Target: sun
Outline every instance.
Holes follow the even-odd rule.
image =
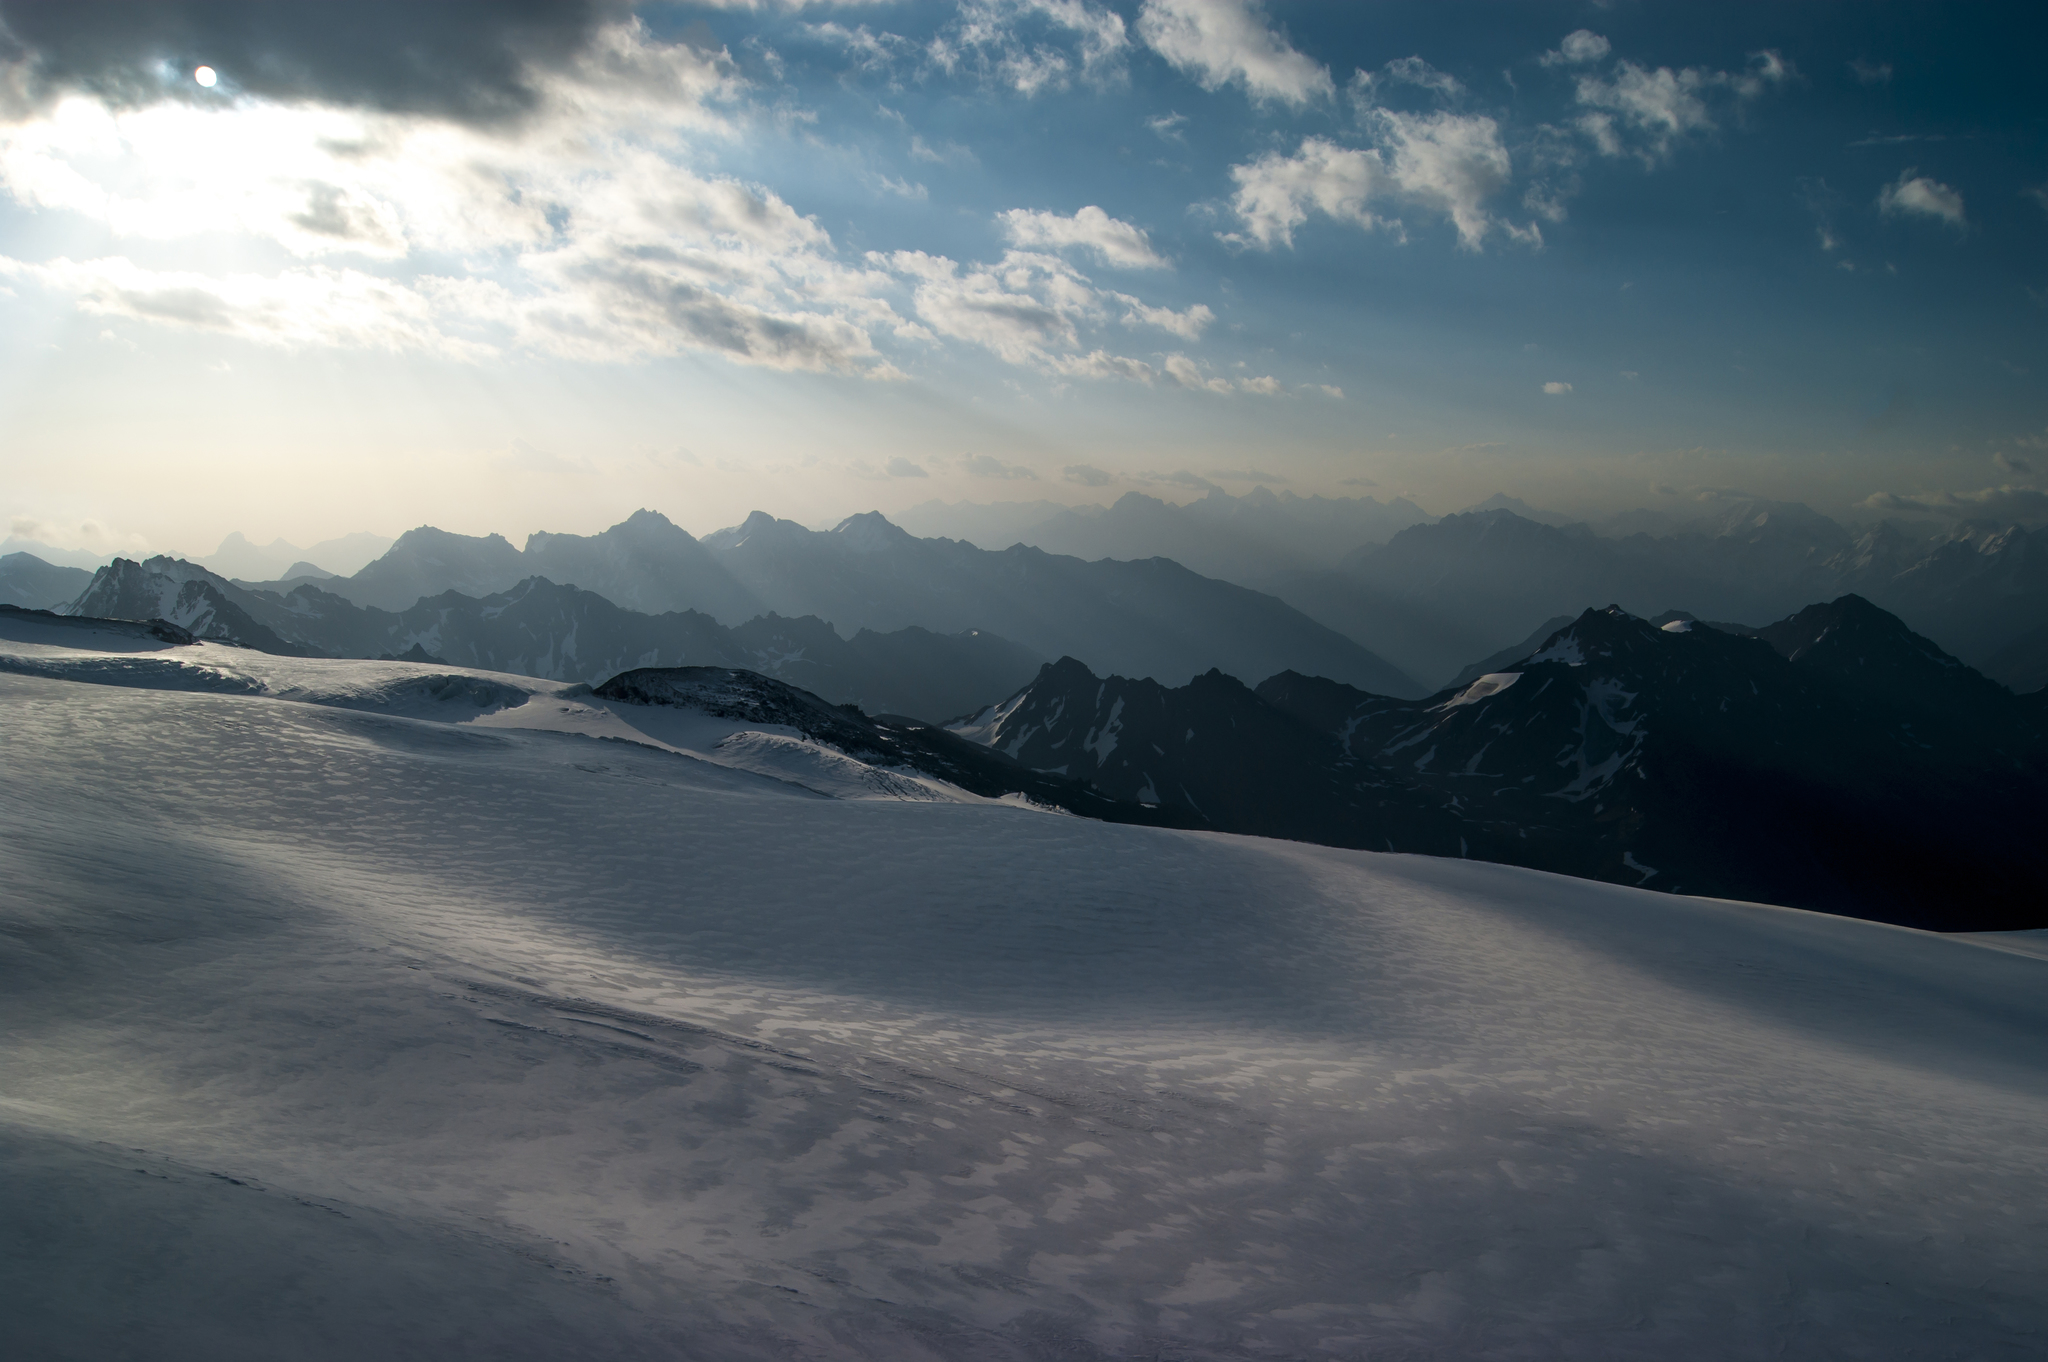
[[[206,88],[213,88],[217,83],[218,77],[216,72],[211,66],[201,65],[194,70],[193,77],[200,86]]]

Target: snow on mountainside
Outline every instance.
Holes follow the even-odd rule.
[[[1508,867],[1057,818],[979,800],[837,799],[688,753],[688,743],[592,740],[577,725],[704,712],[603,701],[537,681],[402,664],[278,658],[211,644],[150,654],[15,641],[0,652],[46,671],[0,676],[0,1135],[0,1326],[15,1357],[947,1359],[1389,1357],[2034,1357],[2048,1334],[2037,1268],[2048,1241],[2039,1133],[2048,1123],[2048,961],[2017,950],[1798,911],[1661,895]],[[262,693],[189,688],[199,668]],[[1533,672],[1467,714],[1541,686]]]
[[[148,624],[0,609],[0,672],[120,687],[244,695],[487,727],[558,732],[650,746],[771,778],[830,797],[1016,802],[1116,821],[1172,824],[1172,816],[1119,807],[1075,782],[1047,779],[917,720],[869,717],[773,679],[719,668],[648,669],[624,674],[596,692],[581,684],[559,685],[529,677],[390,660],[373,663],[290,657],[204,642],[164,621]]]
[[[1986,681],[1868,604],[1852,597],[1812,608],[1751,638],[1676,619],[1663,628],[1615,609],[1588,611],[1519,660],[1421,702],[1375,696],[1324,678],[1282,672],[1252,690],[1218,675],[1177,690],[1093,675],[1069,659],[1048,668],[1019,695],[957,727],[1030,766],[1086,778],[1107,794],[1194,811],[1210,827],[1357,847],[1464,855],[1655,888],[1770,901],[1928,927],[2034,927],[2048,922],[2048,859],[2033,824],[2048,800],[2048,709]]]

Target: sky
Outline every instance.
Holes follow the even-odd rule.
[[[2026,5],[1299,3],[1205,0],[630,4],[617,0],[282,5],[259,0],[0,1],[0,509],[13,536],[71,548],[206,553],[229,531],[305,544],[353,531],[593,532],[646,505],[701,534],[762,509],[810,524],[938,500],[1106,502],[1132,489],[1181,501],[1220,488],[1411,499],[1440,514],[1502,491],[1575,515],[1756,496],[1804,501],[1846,520],[2048,520],[2048,111]]]

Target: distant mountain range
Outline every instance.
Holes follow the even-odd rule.
[[[243,587],[180,559],[154,558],[140,564],[121,559],[101,570],[68,610],[73,614],[118,619],[163,619],[205,639],[220,639],[283,655],[400,658],[596,684],[630,669],[690,665],[746,668],[870,710],[935,721],[959,715],[1023,684],[1042,657],[983,630],[941,634],[912,626],[885,634],[864,630],[848,640],[821,619],[763,616],[729,629],[698,611],[649,615],[626,610],[591,592],[532,577],[503,592],[474,597],[449,590],[398,613],[360,606],[306,582],[283,594]]]
[[[1455,515],[1403,530],[1383,545],[1363,548],[1331,572],[1286,574],[1263,584],[1310,616],[1369,645],[1412,675],[1448,678],[1473,659],[1512,645],[1542,622],[1605,599],[1644,616],[1677,604],[1703,618],[1754,622],[1782,617],[1809,601],[1853,592],[1879,604],[1965,661],[1991,669],[1997,680],[2025,683],[2024,658],[2002,659],[2022,635],[2048,624],[2048,540],[2023,528],[1966,528],[1940,540],[1915,540],[1887,523],[1856,537],[1835,522],[1798,504],[1751,502],[1733,505],[1718,522],[1667,533],[1603,537],[1585,526],[1546,526],[1504,509]]]
[[[2048,857],[2038,818],[2048,803],[2048,696],[2013,696],[1863,599],[1851,596],[1803,611],[1747,636],[1676,618],[1661,628],[1618,608],[1585,611],[1513,665],[1422,701],[1397,700],[1295,672],[1269,678],[1254,691],[1219,673],[1178,688],[1094,674],[1069,658],[1047,666],[1027,688],[954,728],[1033,768],[1087,781],[1112,797],[1191,812],[1213,828],[1357,847],[1471,856],[1679,892],[1754,899],[1946,930],[2041,926]]]
[[[948,635],[971,630],[992,632],[1043,658],[1071,653],[1107,670],[1177,682],[1215,667],[1257,677],[1293,667],[1382,693],[1417,696],[1423,687],[1366,648],[1270,595],[1203,576],[1167,559],[1089,562],[1018,545],[996,553],[959,541],[917,539],[874,512],[849,518],[827,533],[761,514],[699,540],[655,512],[643,511],[597,535],[535,534],[521,550],[500,536],[468,537],[426,527],[407,532],[380,558],[352,576],[322,582],[319,589],[362,606],[397,612],[450,590],[475,598],[505,591],[532,576],[575,585],[631,610],[647,613],[696,611],[731,625],[766,614],[821,617],[846,630],[892,633],[913,626]]]
[[[1048,501],[986,504],[929,502],[895,516],[896,523],[919,537],[960,539],[990,550],[1019,544],[1088,560],[1168,557],[1201,574],[1253,586],[1278,572],[1328,569],[1364,545],[1383,542],[1407,526],[1436,520],[1408,499],[1302,497],[1261,486],[1239,497],[1213,487],[1204,498],[1181,505],[1132,491],[1109,506],[1088,505],[1072,507]]]
[[[0,603],[39,609],[61,605],[77,597],[92,580],[93,572],[74,567],[55,565],[24,550],[0,556]]]

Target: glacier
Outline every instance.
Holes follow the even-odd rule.
[[[913,792],[801,752],[802,735],[602,701],[580,687],[411,663],[301,659],[12,622],[0,656],[0,1130],[0,1327],[14,1356],[45,1358],[1413,1358],[2034,1357],[2048,1344],[2038,1266],[2048,1245],[2048,963],[2034,934],[1949,936],[1763,905],[1666,895],[1498,865],[1064,818],[924,782]]]

